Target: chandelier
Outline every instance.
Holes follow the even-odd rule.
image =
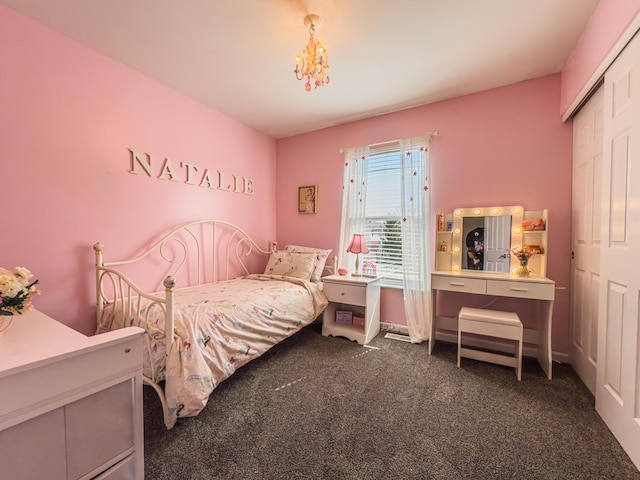
[[[304,51],[296,56],[296,67],[294,71],[298,80],[305,80],[305,90],[309,92],[313,83],[314,89],[329,83],[330,79],[328,72],[329,67],[328,58],[326,51],[320,42],[315,39],[314,35],[316,26],[320,20],[320,16],[313,14],[309,14],[304,19],[304,25],[308,27],[310,36],[309,42]]]

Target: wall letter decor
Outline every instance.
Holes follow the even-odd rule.
[[[202,169],[197,165],[185,162],[179,162],[180,168],[177,169],[169,158],[165,158],[159,168],[157,179],[175,181],[180,181],[182,177],[184,183],[191,185],[196,185],[200,187],[250,195],[254,194],[253,180],[239,175],[231,174],[233,181],[225,180],[225,172],[217,170],[217,182],[214,181],[210,172],[207,168]],[[130,148],[130,166],[129,173],[136,175],[143,172],[149,177],[153,177],[154,166],[158,168],[159,162],[154,162],[154,157],[150,154]],[[198,183],[198,171],[203,171],[202,177]]]

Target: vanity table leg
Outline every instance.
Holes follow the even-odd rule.
[[[538,353],[537,358],[548,379],[552,380],[552,346],[551,341],[552,323],[553,301],[541,300],[540,303],[540,322],[538,330]]]
[[[432,312],[431,325],[429,339],[428,354],[431,355],[432,353],[436,338],[436,329],[437,319],[436,315],[437,309],[437,290],[432,288]]]

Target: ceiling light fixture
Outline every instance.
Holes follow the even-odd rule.
[[[315,27],[320,23],[320,16],[313,14],[309,14],[304,19],[304,25],[308,27],[310,36],[308,44],[303,52],[296,57],[296,67],[294,71],[298,80],[305,80],[305,91],[310,92],[312,81],[315,88],[330,83],[330,78],[327,72],[329,68],[328,57],[326,51],[320,42],[315,39]]]

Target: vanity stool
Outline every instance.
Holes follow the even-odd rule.
[[[523,326],[517,314],[512,312],[508,312],[474,308],[461,307],[458,318],[458,345],[457,364],[460,368],[462,357],[508,366],[516,368],[517,381],[521,381],[522,360]],[[462,333],[469,333],[513,340],[517,342],[514,356],[493,353],[462,347],[461,343]]]

